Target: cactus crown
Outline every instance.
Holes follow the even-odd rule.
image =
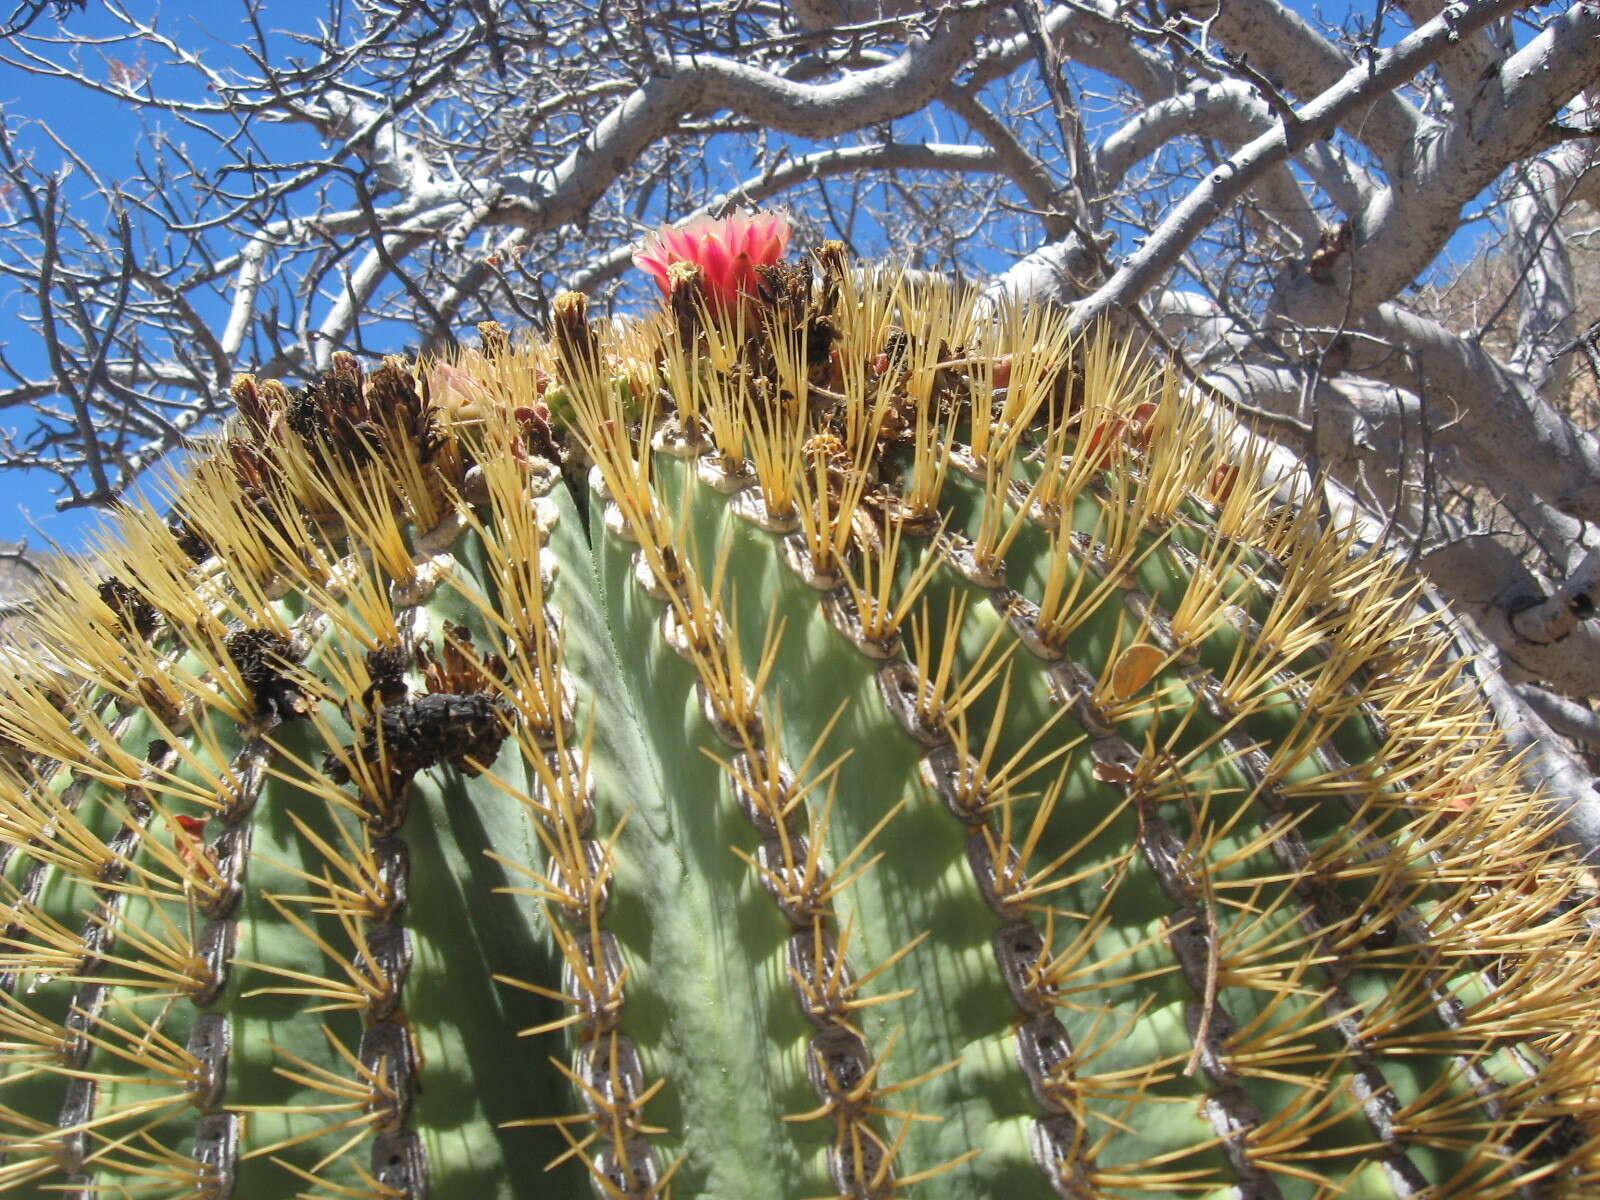
[[[1526,793],[1403,567],[1272,495],[1249,448],[1226,443],[1175,380],[1106,335],[1073,342],[1048,311],[977,315],[971,295],[850,270],[833,244],[805,262],[765,266],[749,303],[717,305],[694,262],[671,265],[664,311],[632,325],[593,324],[580,296],[558,298],[549,337],[517,345],[495,325],[457,362],[360,370],[350,357],[299,393],[244,376],[230,429],[171,489],[173,517],[131,505],[86,570],[54,580],[32,618],[43,655],[11,658],[0,690],[0,1190],[42,1195],[228,1198],[683,1196],[1582,1196],[1600,1186],[1599,970],[1581,872],[1550,844],[1552,816]]]

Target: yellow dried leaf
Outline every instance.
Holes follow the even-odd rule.
[[[1111,679],[1111,693],[1116,700],[1128,699],[1146,686],[1166,660],[1166,652],[1157,646],[1146,643],[1137,643],[1126,648],[1119,656],[1114,666]]]

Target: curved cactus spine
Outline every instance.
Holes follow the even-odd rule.
[[[132,508],[88,572],[42,596],[34,628],[48,655],[10,660],[0,704],[0,1191],[230,1200],[567,1196],[997,1197],[1579,1197],[1600,1185],[1600,1081],[1592,1065],[1600,998],[1591,891],[1538,798],[1526,795],[1402,566],[1272,496],[1246,450],[1227,451],[1174,379],[1104,337],[1073,344],[1048,312],[978,320],[969,296],[850,273],[834,246],[804,264],[761,266],[759,296],[711,293],[692,259],[662,265],[667,307],[655,321],[600,328],[573,295],[556,301],[551,340],[517,347],[497,326],[456,363],[361,371],[349,357],[303,392],[244,378],[229,433],[173,488],[174,521]]]

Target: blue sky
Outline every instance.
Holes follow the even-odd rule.
[[[41,169],[62,161],[62,153],[31,123],[43,121],[107,180],[133,174],[135,150],[147,133],[147,116],[65,81],[41,78],[0,62],[0,110],[9,124],[28,123],[16,139],[20,150],[31,151]],[[35,548],[53,540],[68,549],[80,548],[102,519],[98,512],[81,509],[56,513],[53,475],[12,471],[0,473],[0,543],[26,540]],[[155,12],[159,29],[187,48],[200,51],[213,69],[242,59],[238,47],[248,35],[235,0],[220,0],[208,5],[160,5],[131,0],[126,7],[148,21]],[[103,68],[106,58],[136,59],[138,50],[95,44],[120,28],[93,0],[83,12],[71,14],[59,27],[48,15],[33,27],[32,33],[52,35],[63,29],[83,42],[78,50],[85,64]],[[20,321],[21,310],[36,311],[34,298],[8,294],[0,284],[0,343],[20,370],[42,372],[43,354],[31,329]],[[272,0],[269,26],[280,29],[306,28],[329,11],[325,0]],[[206,150],[204,138],[186,137],[188,148],[204,161]],[[14,428],[21,420],[0,413],[0,423]],[[164,128],[181,136],[181,127],[168,119]],[[175,82],[185,77],[176,71],[170,76]],[[217,315],[218,330],[226,315]]]
[[[134,151],[144,132],[140,117],[132,111],[67,83],[33,77],[0,63],[0,107],[9,123],[43,120],[108,178],[132,174]],[[0,473],[0,543],[27,539],[35,547],[52,540],[70,549],[80,547],[99,518],[90,512],[55,513],[50,476],[26,477],[16,471]],[[195,16],[188,10],[166,9],[161,27],[189,47],[203,47],[208,65],[217,66],[236,60],[243,35],[232,5],[224,0]],[[31,298],[0,294],[0,338],[12,360],[25,370],[36,370],[43,360],[31,331],[19,320],[24,305],[31,306]],[[326,4],[311,0],[275,0],[268,8],[276,28],[305,27],[327,11]],[[91,11],[69,16],[65,26],[77,37],[91,40],[114,27],[103,14]],[[34,129],[22,132],[18,144],[32,151],[41,167],[60,160],[60,152]],[[99,63],[105,53],[131,57],[127,51],[83,45],[85,62]],[[190,149],[203,156],[203,140],[190,137]],[[131,8],[144,12],[153,6],[129,1]],[[35,29],[47,32],[54,24],[47,18]],[[1343,5],[1321,6],[1329,13],[1345,11]],[[1294,7],[1310,13],[1313,6],[1292,1]]]

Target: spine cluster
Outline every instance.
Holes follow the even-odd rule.
[[[979,313],[969,296],[856,271],[833,246],[717,283],[691,261],[661,261],[662,313],[629,325],[592,322],[581,296],[558,297],[549,338],[519,344],[497,325],[454,361],[362,369],[346,355],[312,387],[241,378],[238,418],[170,491],[171,514],[133,505],[84,569],[53,582],[32,619],[40,654],[8,656],[0,673],[0,1191],[221,1200],[569,1196],[976,1196],[1583,1197],[1600,1184],[1599,981],[1592,886],[1554,842],[1555,820],[1524,788],[1404,567],[1281,496],[1174,379],[1105,336],[1074,342],[1047,312]]]

